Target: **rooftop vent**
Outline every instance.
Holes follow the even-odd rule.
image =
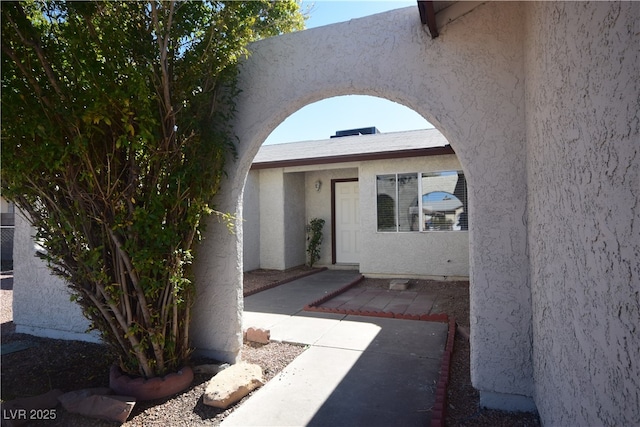
[[[334,138],[348,136],[362,135],[377,134],[381,132],[375,127],[365,127],[367,128],[362,128],[336,131],[336,134],[330,138]]]

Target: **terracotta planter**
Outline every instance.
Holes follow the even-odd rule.
[[[194,377],[193,370],[189,367],[184,367],[180,371],[161,377],[146,379],[139,377],[132,377],[122,372],[118,365],[113,365],[110,371],[110,387],[116,394],[135,397],[139,401],[151,400],[163,398],[170,396],[184,390],[190,386]]]

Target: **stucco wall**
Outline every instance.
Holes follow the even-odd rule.
[[[284,229],[285,233],[284,237],[285,245],[284,260],[285,269],[291,268],[305,264],[306,260],[305,199],[305,178],[304,173],[299,172],[297,173],[285,173],[283,182],[285,195],[284,204]]]
[[[417,173],[453,170],[459,170],[461,166],[455,155],[386,160],[363,162],[360,168],[360,207],[362,230],[360,272],[370,276],[430,276],[440,278],[467,277],[469,273],[469,241],[468,232],[377,232],[377,206],[376,175],[399,173]]]
[[[285,260],[285,209],[284,176],[282,168],[276,168],[274,169],[266,169],[260,171],[260,206],[260,268],[282,270],[286,269]]]
[[[246,183],[244,188],[243,201],[243,271],[250,271],[260,268],[260,195],[259,190],[260,180],[259,171],[250,171],[247,177]]]
[[[306,263],[306,224],[313,218],[321,218],[325,220],[321,250],[321,259],[317,262],[318,267],[331,265],[331,190],[330,183],[332,179],[357,178],[358,170],[352,163],[349,167],[335,169],[335,165],[282,168],[259,170],[249,172],[244,198],[243,244],[244,271],[260,268],[282,269],[294,267]],[[262,242],[262,239],[279,239],[273,243],[265,242],[261,249],[270,252],[260,259],[261,248],[251,242]],[[281,212],[285,226],[281,227],[274,224]],[[316,191],[315,184],[319,179],[322,183],[320,191]],[[263,211],[260,205],[260,196],[265,197]],[[282,191],[282,197],[273,197],[274,191],[278,194]],[[285,193],[280,184],[288,188],[289,194]],[[261,182],[265,184],[261,187],[256,186]],[[262,237],[260,231],[265,228]],[[278,205],[282,202],[282,210]],[[262,173],[263,179],[259,181]]]
[[[16,223],[15,235],[14,257],[13,321],[16,326],[16,332],[61,339],[76,339],[80,340],[98,342],[100,337],[95,331],[90,334],[85,333],[91,323],[82,315],[80,307],[70,301],[70,293],[64,280],[51,274],[45,262],[35,256],[35,249],[32,237],[34,232],[22,215],[16,211],[15,219]]]
[[[325,225],[323,229],[323,241],[321,247],[321,256],[316,266],[330,266],[332,262],[331,210],[331,180],[338,179],[347,179],[358,178],[358,169],[356,165],[351,165],[352,167],[334,169],[337,165],[326,165],[330,169],[318,170],[310,170],[305,173],[306,211],[305,215],[307,224],[312,218],[320,218],[325,220]],[[319,192],[315,189],[315,182],[319,180],[323,183]]]
[[[258,188],[252,189],[252,197],[247,193],[244,200],[249,203],[248,207],[254,223],[250,225],[249,235],[243,234],[247,238],[258,235],[258,251],[244,252],[245,264],[244,271],[256,268],[283,270],[305,264],[305,178],[304,173],[285,173],[283,168],[255,170],[249,174],[254,183],[259,182]],[[251,244],[250,240],[244,239],[244,244]],[[245,220],[243,227],[247,225]]]
[[[529,214],[529,246],[533,303],[535,390],[537,406],[544,424],[558,426],[593,425],[640,425],[640,155],[639,151],[640,71],[640,2],[541,2],[529,4],[527,28],[527,138]]]
[[[275,169],[268,173],[262,170],[264,187],[262,191],[270,195],[275,194],[282,190],[274,188],[281,182],[284,186],[284,253],[277,253],[266,241],[264,246],[269,251],[268,258],[273,260],[270,265],[283,265],[287,268],[305,263],[299,256],[305,252],[305,235],[299,232],[314,217],[326,220],[321,249],[321,258],[317,265],[331,266],[332,259],[331,212],[331,180],[359,178],[360,187],[362,236],[362,254],[359,272],[370,276],[391,277],[395,276],[410,277],[432,277],[442,279],[469,277],[469,243],[468,232],[384,233],[377,232],[376,203],[376,175],[392,173],[415,173],[451,170],[459,170],[461,166],[455,155],[442,156],[383,160],[352,163],[355,167],[332,169],[336,165],[311,166]],[[281,228],[272,222],[278,220],[274,205],[280,199],[268,196],[268,202],[273,210],[264,210],[262,227],[269,227],[269,232],[265,233],[263,238],[279,238],[273,231]],[[254,204],[245,196],[245,211]],[[322,181],[320,192],[315,189],[316,181]],[[281,248],[275,241],[274,248]],[[266,176],[272,177],[267,183]]]

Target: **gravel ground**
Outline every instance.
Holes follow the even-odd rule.
[[[12,333],[14,329],[12,321],[13,317],[12,307],[13,271],[3,271],[0,275],[0,328],[1,328],[0,332],[2,336]]]
[[[108,368],[114,360],[104,346],[81,342],[46,339],[13,333],[12,324],[11,301],[12,287],[3,275],[0,305],[0,321],[2,325],[2,343],[24,340],[37,344],[33,348],[2,356],[2,401],[24,396],[37,395],[56,388],[67,391],[90,387],[108,386]],[[448,410],[446,422],[447,426],[540,426],[539,419],[533,414],[512,413],[479,409],[478,392],[470,385],[469,364],[469,342],[460,334],[456,334],[448,392]],[[169,399],[137,403],[127,422],[122,426],[206,426],[217,425],[247,398],[225,411],[203,405],[201,397],[210,375],[197,375],[190,389]],[[441,282],[421,280],[412,280],[409,289],[437,295],[432,313],[442,312],[455,317],[458,324],[464,328],[469,326],[469,309],[468,282]],[[276,343],[271,343],[265,346],[253,346],[245,344],[242,351],[243,360],[260,365],[263,369],[267,382],[305,350],[300,346]],[[302,267],[284,272],[261,270],[245,273],[244,281],[245,293],[310,272],[310,268]],[[36,422],[26,425],[43,426],[112,427],[120,424],[70,414],[58,407],[56,420]],[[357,285],[367,287],[388,287],[388,280],[367,278]],[[211,363],[211,360],[195,359],[194,364]]]

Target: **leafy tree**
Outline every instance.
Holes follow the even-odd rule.
[[[235,138],[229,123],[233,117],[237,62],[247,53],[246,44],[257,39],[303,28],[304,19],[295,0],[279,1],[66,2],[56,1],[2,2],[2,195],[14,201],[27,216],[46,251],[43,255],[52,269],[67,280],[73,296],[102,337],[116,351],[123,371],[151,378],[180,368],[189,358],[189,323],[194,287],[191,269],[194,244],[199,238],[204,216],[215,212],[210,202],[220,187],[227,160],[233,158]]]

